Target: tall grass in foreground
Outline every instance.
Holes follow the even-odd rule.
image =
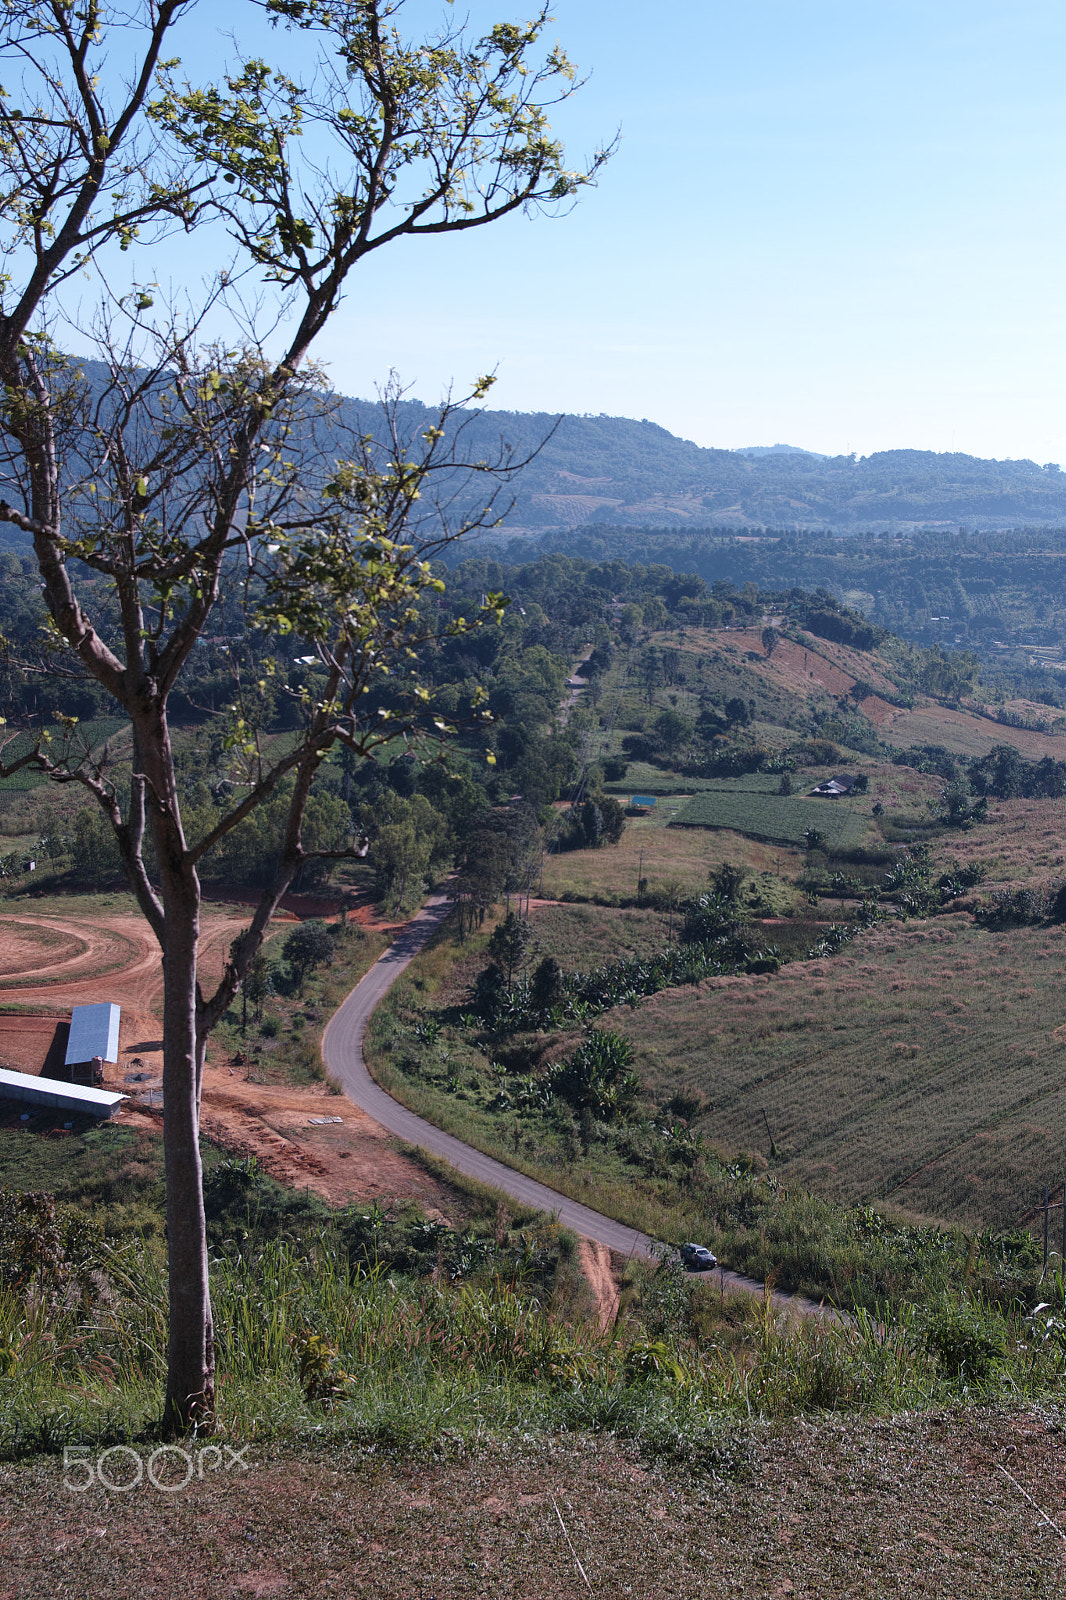
[[[910,1308],[889,1322],[864,1312],[852,1319],[781,1319],[769,1300],[719,1296],[709,1283],[697,1287],[669,1263],[633,1269],[632,1307],[610,1331],[567,1322],[500,1279],[460,1284],[404,1281],[350,1268],[329,1232],[302,1243],[272,1242],[213,1263],[220,1380],[217,1426],[225,1438],[348,1442],[365,1449],[407,1452],[465,1447],[490,1434],[571,1429],[607,1431],[636,1440],[646,1453],[721,1471],[736,1457],[736,1423],[818,1410],[912,1408],[969,1396],[1032,1394],[1060,1386],[1064,1351],[1061,1308],[1037,1319],[984,1312],[975,1301],[949,1300],[931,1311]],[[103,1252],[96,1273],[97,1297],[9,1289],[0,1296],[0,1454],[8,1458],[80,1444],[107,1444],[150,1436],[163,1402],[166,1286],[151,1257],[128,1245]]]

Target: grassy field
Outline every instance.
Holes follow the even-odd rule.
[[[779,899],[791,933],[805,907],[797,883],[805,867],[803,850],[754,841],[752,831],[779,831],[799,844],[808,825],[826,833],[831,851],[875,843],[881,824],[868,813],[879,800],[888,841],[916,838],[928,845],[934,878],[963,862],[981,867],[985,877],[952,914],[920,922],[890,922],[828,960],[800,961],[771,976],[724,978],[666,992],[602,1020],[634,1042],[648,1109],[666,1103],[679,1088],[707,1098],[695,1125],[726,1160],[745,1150],[771,1162],[775,1180],[854,1204],[866,1201],[900,1215],[970,1227],[1008,1227],[1027,1216],[1046,1184],[1054,1188],[1066,1177],[1066,1111],[1057,1090],[1057,1060],[1066,1032],[1066,994],[1060,984],[1066,934],[1050,925],[995,933],[974,924],[969,910],[996,887],[1021,884],[1054,890],[1066,879],[1066,847],[1061,800],[992,801],[987,824],[953,832],[930,826],[943,781],[901,766],[864,762],[871,784],[861,801],[827,802],[777,795],[775,778],[738,779],[696,794],[676,819],[700,818],[704,826],[677,826],[668,801],[645,819],[630,820],[619,846],[551,857],[545,864],[544,893],[610,901],[633,893],[638,874],[687,896],[706,887],[709,873],[726,861],[746,869],[745,892]],[[855,867],[844,858],[819,871],[856,873],[873,886],[882,881],[886,866]],[[586,1164],[590,1182],[611,1185],[610,1161],[594,1151]],[[829,898],[821,916],[850,915],[848,903]],[[795,942],[764,924],[763,937],[791,948]],[[889,865],[902,844],[880,847]],[[606,923],[597,947],[605,951],[612,937]],[[495,1138],[489,1118],[478,1137]]]
[[[728,828],[774,843],[799,847],[803,845],[805,830],[814,828],[822,833],[831,849],[857,847],[871,831],[870,802],[866,795],[856,799],[821,800],[799,795],[789,796],[720,788],[696,795],[680,809],[674,821],[676,827]]]
[[[632,761],[628,763],[624,780],[604,783],[604,791],[625,800],[637,793],[660,797],[688,796],[717,786],[715,779],[684,776],[667,771],[643,761]]]
[[[427,1600],[436,1597],[559,1600],[713,1600],[726,1596],[839,1596],[862,1600],[911,1600],[919,1592],[948,1600],[1052,1600],[1062,1587],[1056,1541],[1025,1495],[1053,1515],[1065,1492],[1061,1403],[1023,1409],[973,1408],[890,1419],[821,1416],[774,1427],[747,1424],[724,1436],[714,1477],[649,1466],[634,1444],[572,1431],[551,1439],[512,1436],[462,1456],[453,1448],[416,1461],[395,1461],[392,1450],[370,1457],[349,1442],[332,1442],[329,1450],[253,1443],[239,1471],[206,1471],[179,1493],[159,1494],[147,1481],[126,1493],[66,1491],[57,1459],[0,1467],[6,1522],[6,1570],[20,1600],[136,1594],[151,1600],[215,1594]],[[1018,1489],[998,1469],[1005,1458]]]
[[[0,1126],[0,1189],[51,1192],[63,1203],[76,1205],[93,1214],[111,1237],[131,1232],[162,1234],[163,1185],[161,1140],[143,1131],[97,1123],[87,1118],[73,1118],[74,1126],[65,1138],[46,1137],[31,1124],[20,1124],[18,1112],[7,1106],[6,1126]]]
[[[950,856],[964,856],[981,864],[986,870],[988,883],[1045,880],[1056,883],[1066,877],[1066,832],[1063,802],[1055,800],[1012,800],[1007,802],[991,802],[988,825],[974,828],[962,834],[945,834],[933,845],[937,860],[946,862]]]
[[[706,890],[709,873],[726,861],[742,865],[752,874],[768,874],[780,880],[796,878],[803,867],[801,853],[747,838],[724,829],[670,828],[671,812],[657,809],[652,817],[628,821],[622,839],[616,846],[568,852],[544,858],[542,885],[544,895],[552,899],[571,893],[602,900],[636,895],[639,876],[646,877],[649,892],[656,893],[668,885],[675,885],[682,897],[692,897]]]
[[[772,1168],[782,1184],[800,1183],[850,1202],[866,1201],[973,1227],[1011,1225],[1034,1205],[1044,1185],[1060,1185],[1066,1175],[1066,1107],[1058,1081],[1066,1022],[1066,993],[1061,982],[1066,930],[1034,927],[998,934],[979,929],[963,914],[873,930],[833,958],[790,965],[771,977],[723,978],[657,995],[638,1009],[605,1018],[634,1042],[642,1078],[658,1098],[686,1085],[708,1097],[698,1126],[726,1153],[746,1148],[768,1154],[765,1114],[778,1152]]]
[[[553,954],[564,970],[584,969],[624,956],[647,957],[661,948],[668,940],[669,919],[666,914],[647,908],[617,910],[583,904],[538,907],[533,915],[537,951]],[[481,953],[473,958],[478,968],[485,963]],[[462,962],[463,972],[470,968],[470,958]]]
[[[899,746],[937,744],[957,755],[972,756],[985,754],[996,744],[1006,744],[1018,749],[1027,760],[1036,761],[1047,755],[1059,760],[1066,759],[1066,739],[1060,734],[1048,734],[1010,727],[964,711],[931,704],[898,713],[880,730],[886,738]]]

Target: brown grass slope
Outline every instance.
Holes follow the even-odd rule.
[[[858,680],[868,684],[874,692],[861,701],[861,711],[873,723],[880,737],[896,747],[937,744],[957,755],[985,754],[996,744],[1010,744],[1033,762],[1047,755],[1066,760],[1066,736],[1004,726],[993,720],[979,702],[957,708],[940,705],[934,698],[917,694],[911,709],[890,703],[901,694],[893,680],[891,663],[881,658],[876,651],[864,652],[806,634],[800,642],[781,636],[768,658],[759,627],[745,630],[714,630],[685,636],[685,650],[695,655],[714,655],[726,662],[743,663],[746,669],[801,703],[828,695],[838,699],[847,695]],[[1049,716],[1045,707],[1031,706],[1033,715]],[[670,635],[656,636],[665,644]]]
[[[908,1211],[973,1226],[1006,1226],[1033,1205],[1042,1184],[1061,1181],[1066,1158],[1066,1099],[1060,1087],[1066,996],[1062,980],[1066,933],[1060,928],[987,932],[961,914],[876,929],[833,958],[791,964],[774,976],[722,978],[660,994],[634,1013],[627,1008],[604,1020],[632,1038],[646,1086],[665,1099],[680,1084],[698,1087],[710,1101],[701,1127],[726,1150],[767,1148],[763,1110],[780,1153],[774,1165],[782,1182],[798,1182],[850,1202],[890,1202]]]

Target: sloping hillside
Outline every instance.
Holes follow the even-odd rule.
[[[761,525],[769,527],[875,528],[979,521],[984,526],[1013,526],[1022,523],[1066,524],[1066,474],[1030,462],[985,460],[961,454],[897,449],[861,458],[772,451],[762,454],[701,447],[646,419],[486,411],[470,418],[465,445],[471,459],[491,458],[501,441],[521,455],[538,452],[513,487],[515,507],[506,524],[513,534],[602,523],[689,527]],[[402,426],[413,436],[431,419],[431,411],[414,401],[398,408]],[[345,420],[360,428],[374,426],[375,406],[355,399],[345,405]]]
[[[1045,706],[1019,701],[1012,708],[1017,716],[1043,720],[1049,731],[1015,726],[999,721],[979,698],[955,706],[928,695],[906,693],[909,704],[901,704],[901,688],[891,660],[877,651],[860,652],[842,644],[805,635],[798,639],[782,634],[768,656],[761,629],[718,630],[705,636],[705,648],[740,664],[802,703],[827,695],[847,702],[859,690],[858,707],[885,743],[898,748],[935,745],[959,756],[985,755],[997,745],[1010,745],[1031,762],[1047,757],[1066,761],[1066,722],[1060,730]]]

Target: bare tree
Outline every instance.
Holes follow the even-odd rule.
[[[132,762],[124,784],[106,755],[42,745],[31,757],[57,781],[83,784],[111,823],[130,885],[161,946],[164,978],[164,1082],[170,1308],[166,1426],[209,1425],[214,1412],[215,1366],[198,1142],[200,1090],[207,1036],[249,972],[279,899],[308,855],[301,832],[318,766],[338,743],[363,757],[392,733],[425,729],[424,695],[415,678],[390,714],[368,722],[363,691],[402,664],[431,626],[425,599],[440,586],[427,560],[443,542],[495,512],[412,526],[434,473],[452,471],[449,407],[412,453],[396,428],[358,441],[349,458],[329,463],[314,444],[330,413],[309,354],[360,260],[395,239],[482,227],[517,209],[565,205],[594,175],[605,154],[570,172],[546,122],[549,104],[573,91],[573,71],[557,48],[535,57],[546,14],[468,40],[461,30],[413,44],[399,36],[390,0],[267,0],[266,9],[314,58],[302,83],[262,61],[241,61],[219,84],[189,85],[164,60],[190,0],[149,0],[112,24],[94,0],[9,0],[0,23],[8,88],[0,92],[0,202],[6,263],[0,324],[0,374],[7,481],[0,517],[31,535],[56,648],[52,670],[86,675],[105,689],[129,721]],[[243,771],[235,802],[200,838],[186,834],[167,707],[226,587],[239,582],[251,624],[312,641],[320,682],[305,698],[300,736],[275,760],[263,747],[246,707],[235,708],[228,743]],[[284,840],[273,876],[212,993],[199,984],[200,864],[211,847],[280,790],[288,796]],[[205,246],[226,227],[233,241],[199,307],[160,312],[150,286],[107,297],[113,251],[213,221]],[[73,274],[97,268],[108,306],[98,327],[104,372],[88,383],[56,349],[58,293]],[[254,275],[270,283],[288,317],[281,355],[269,359],[255,333]],[[238,350],[203,345],[206,312],[223,310],[246,332]]]

